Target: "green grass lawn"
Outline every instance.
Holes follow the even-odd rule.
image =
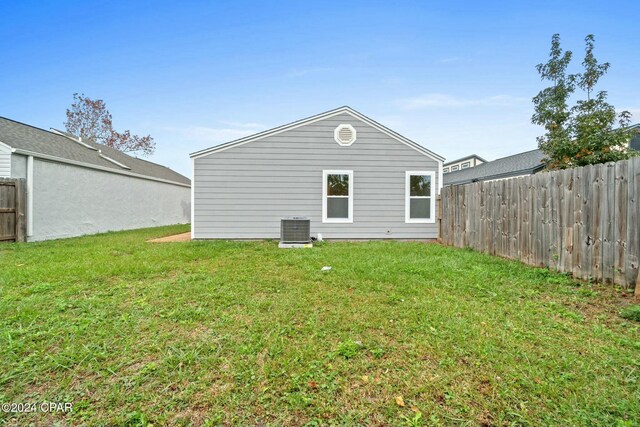
[[[40,243],[0,245],[0,402],[73,402],[71,414],[0,414],[0,425],[233,425],[519,425],[574,425],[637,426],[640,413],[640,323],[621,318],[618,313],[632,299],[627,293],[608,287],[578,283],[562,275],[477,253],[433,244],[392,242],[328,243],[307,250],[280,250],[275,242],[233,242],[213,241],[153,244],[145,240],[188,230],[184,225]]]

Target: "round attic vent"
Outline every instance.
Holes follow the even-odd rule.
[[[348,146],[355,142],[356,138],[356,130],[349,124],[341,124],[334,130],[334,137],[337,143],[344,146]]]

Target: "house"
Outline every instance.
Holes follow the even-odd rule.
[[[530,175],[540,171],[545,167],[542,162],[544,155],[539,149],[533,150],[509,156],[484,163],[474,167],[448,173],[444,175],[444,185],[454,185],[482,181],[502,179]]]
[[[166,167],[127,155],[112,148],[81,139],[61,131],[41,129],[0,116],[0,178],[26,178],[27,196],[27,241],[33,241],[69,237],[102,232],[183,223],[188,223],[190,218],[190,179]]]
[[[486,160],[475,154],[473,154],[468,156],[449,162],[443,164],[443,173],[445,174],[451,172],[477,166],[481,164],[486,163]]]
[[[281,218],[298,216],[311,218],[311,235],[321,234],[328,239],[434,239],[438,236],[436,198],[442,183],[442,157],[356,111],[345,106],[241,139],[192,153],[193,175],[192,198],[192,238],[197,239],[252,239],[279,238]]]
[[[475,154],[455,161],[444,164],[445,168],[443,180],[445,185],[456,185],[474,182],[510,178],[529,175],[536,173],[544,169],[543,161],[544,155],[541,150],[536,149],[487,162],[480,158],[483,163],[472,169],[468,166],[463,168],[461,162],[466,162],[467,159],[478,158]],[[627,129],[633,130],[632,137],[629,142],[629,149],[640,151],[640,124],[634,124]],[[452,164],[461,168],[454,171],[450,168],[447,174],[446,166]]]
[[[629,148],[633,150],[640,151],[640,123],[633,125],[629,128],[633,130],[632,137],[629,143]]]

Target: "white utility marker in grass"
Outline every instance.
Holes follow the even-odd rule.
[[[326,266],[322,267],[321,271],[326,272],[331,271],[332,269],[332,267],[330,266]]]

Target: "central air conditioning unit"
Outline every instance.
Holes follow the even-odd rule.
[[[281,237],[279,245],[280,248],[299,248],[312,247],[310,231],[310,219],[305,217],[288,217],[281,219]]]

